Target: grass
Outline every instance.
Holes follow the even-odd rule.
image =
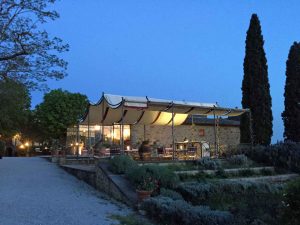
[[[124,215],[112,214],[108,217],[111,219],[119,221],[119,224],[122,225],[153,225],[155,224],[151,223],[146,219],[138,215],[134,214]]]

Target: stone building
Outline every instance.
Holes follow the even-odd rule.
[[[225,146],[234,146],[239,144],[240,133],[238,120],[232,120],[227,118],[237,117],[249,110],[245,109],[229,108],[221,107],[215,103],[205,103],[157,99],[146,97],[133,97],[104,94],[97,104],[90,104],[85,115],[77,126],[68,129],[67,138],[67,146],[79,153],[93,149],[106,147],[112,149],[119,149],[119,151],[126,151],[137,150],[139,146],[143,141],[148,140],[150,145],[163,147],[171,151],[174,158],[174,153],[181,150],[188,151],[193,148],[202,149],[205,142],[205,149],[219,149]]]
[[[214,119],[205,117],[197,116],[193,116],[193,122],[191,117],[188,117],[185,122],[181,125],[174,128],[174,134],[175,142],[181,142],[185,140],[193,141],[206,142],[212,146],[215,144],[215,124]],[[130,142],[134,145],[140,143],[144,140],[149,140],[150,143],[157,142],[162,145],[168,147],[172,147],[172,130],[171,126],[140,125],[132,125],[130,128]],[[236,120],[232,120],[225,118],[227,119],[220,119],[217,128],[217,132],[218,144],[223,147],[230,146],[237,146],[240,142],[240,122]]]

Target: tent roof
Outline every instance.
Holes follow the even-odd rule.
[[[89,124],[92,125],[101,125],[99,124],[108,125],[117,124],[121,123],[123,118],[123,124],[141,124],[164,125],[172,125],[172,112],[174,112],[174,125],[180,125],[185,121],[188,115],[205,115],[228,116],[238,116],[249,110],[245,109],[227,108],[220,107],[214,103],[204,103],[181,101],[176,101],[143,97],[124,96],[107,94],[103,94],[100,100],[95,104],[89,104],[87,111],[80,124],[85,125]]]

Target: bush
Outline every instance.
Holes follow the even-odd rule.
[[[156,197],[145,200],[142,204],[141,208],[146,211],[149,216],[153,219],[157,220],[161,223],[169,225],[191,225],[189,224],[198,225],[221,225],[231,224],[233,218],[231,214],[228,212],[212,210],[208,207],[204,206],[193,206],[182,200],[173,200],[167,197]]]
[[[255,171],[254,171],[250,169],[243,169],[238,171],[238,176],[243,177],[249,177],[255,175]]]
[[[124,155],[120,155],[114,157],[109,160],[109,170],[116,174],[123,174],[130,170],[131,168],[136,167],[139,165],[129,156]]]
[[[137,187],[139,185],[146,179],[152,179],[156,181],[157,181],[158,187],[172,188],[176,187],[179,181],[179,179],[177,175],[171,170],[167,168],[162,166],[152,165],[142,165],[144,166],[135,167],[129,170],[127,174],[128,179]]]
[[[228,157],[228,161],[232,164],[237,165],[247,165],[248,161],[247,155],[246,157],[244,154],[239,154],[241,155],[234,155],[229,158]]]
[[[168,197],[174,200],[183,200],[183,199],[182,195],[175,191],[169,189],[161,188],[160,191],[160,195],[166,197]]]
[[[200,168],[201,169],[208,169],[215,170],[219,168],[221,164],[220,163],[218,160],[211,159],[210,157],[204,157],[202,158],[198,160],[197,159],[197,164]]]
[[[300,180],[298,177],[298,179],[289,183],[288,184],[284,191],[284,203],[285,207],[283,217],[284,224],[291,225],[293,225],[300,224]]]
[[[282,168],[289,169],[296,172],[300,172],[300,143],[288,142],[284,143],[281,142],[276,144],[268,146],[256,146],[252,148],[252,151],[249,150],[246,155],[257,162],[266,164],[274,166],[278,168]]]
[[[4,153],[5,149],[5,142],[4,142],[0,140],[0,157],[2,157]]]
[[[253,194],[262,194],[275,193],[279,192],[283,187],[279,185],[271,185],[268,183],[259,182],[243,181],[218,180],[220,181],[210,182],[199,183],[197,182],[185,183],[178,186],[177,191],[182,194],[185,199],[186,200],[196,204],[199,202],[207,202],[217,194],[227,194],[234,195],[238,197],[239,195],[252,193]]]
[[[279,219],[279,213],[282,208],[282,203],[281,205],[282,197],[281,191],[282,189],[282,185],[278,185],[259,182],[241,181],[237,181],[221,180],[223,181],[200,183],[188,183],[180,185],[176,190],[183,196],[186,201],[190,201],[192,204],[196,205],[200,203],[209,205],[213,209],[223,210],[232,212],[238,221],[245,221],[236,224],[251,224],[254,220],[259,219],[268,224],[278,224],[277,220]]]

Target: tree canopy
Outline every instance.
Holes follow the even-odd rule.
[[[41,104],[37,105],[35,112],[35,117],[39,125],[43,131],[45,138],[50,139],[62,139],[66,136],[67,128],[78,123],[78,121],[84,113],[88,104],[88,100],[86,96],[78,93],[71,93],[60,89],[56,89],[44,95],[44,100]]]
[[[66,70],[67,62],[56,55],[68,50],[68,45],[64,44],[60,38],[56,37],[51,38],[46,30],[41,29],[41,25],[51,20],[56,20],[59,16],[57,12],[49,9],[50,5],[55,3],[55,0],[2,0],[0,3],[0,79],[5,80],[9,79],[21,82],[31,89],[41,89],[47,87],[46,82],[49,78],[62,79],[66,74]]]
[[[252,123],[253,139],[255,144],[259,144],[266,145],[270,144],[272,135],[273,134],[272,125],[273,118],[271,109],[272,105],[270,93],[270,87],[268,77],[268,69],[266,55],[263,47],[264,43],[259,19],[257,15],[253,13],[251,19],[249,28],[247,32],[244,63],[244,75],[242,85],[242,104],[243,108],[250,108],[252,115]],[[246,114],[241,117],[241,143],[250,143],[251,139],[249,125],[249,115]]]
[[[18,132],[20,132],[22,128],[27,121],[30,110],[30,96],[26,87],[22,84],[18,82],[10,80],[0,80],[0,134],[6,137],[12,136]]]
[[[284,136],[285,140],[288,140],[296,142],[300,142],[300,43],[294,42],[290,49],[288,57],[286,64],[286,75],[285,90],[284,94],[285,100],[284,99],[285,108],[282,116],[284,124]]]

